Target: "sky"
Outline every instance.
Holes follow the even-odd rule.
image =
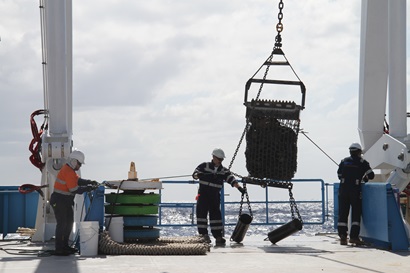
[[[190,175],[198,164],[211,160],[211,152],[216,147],[222,148],[226,155],[225,166],[229,165],[245,126],[244,86],[271,53],[275,41],[279,1],[250,0],[156,0],[146,1],[124,0],[98,0],[77,1],[73,0],[73,145],[86,154],[86,164],[82,168],[82,177],[101,181],[126,179],[131,161],[135,162],[139,179]],[[285,1],[283,12],[282,50],[306,88],[306,107],[301,114],[300,128],[330,157],[337,162],[348,155],[348,146],[353,142],[359,142],[358,125],[358,98],[361,1],[307,0],[303,1]],[[31,113],[44,107],[43,90],[41,36],[39,2],[34,0],[0,0],[0,89],[2,96],[0,103],[0,123],[2,130],[0,137],[0,168],[2,175],[0,185],[41,184],[41,172],[30,163],[28,146],[32,138],[29,119]],[[296,179],[321,179],[328,183],[337,182],[337,165],[303,135],[299,134]],[[247,174],[244,152],[246,143],[242,143],[231,170],[242,175]],[[300,103],[300,92],[293,92],[291,96],[295,102]],[[44,121],[40,115],[36,119],[38,126]],[[178,180],[192,179],[184,176]],[[262,95],[275,100],[266,93]]]

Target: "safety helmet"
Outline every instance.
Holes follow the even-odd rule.
[[[69,159],[76,159],[79,163],[84,164],[85,164],[85,157],[83,152],[76,150],[75,150],[69,155]]]
[[[215,148],[212,153],[213,156],[217,157],[222,159],[225,158],[225,155],[223,150],[219,148]]]
[[[352,143],[349,148],[350,151],[361,150],[362,150],[362,148],[360,144],[358,143]]]

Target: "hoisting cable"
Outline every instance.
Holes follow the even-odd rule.
[[[146,181],[157,180],[166,179],[177,178],[188,177],[192,177],[192,174],[188,174],[190,175],[178,175],[172,176],[160,177],[150,178],[138,179],[139,182]]]
[[[117,187],[114,186],[109,183],[110,182],[105,181],[100,184],[111,188],[117,188],[117,191],[115,200],[113,206],[113,211],[110,216],[108,222],[106,226],[106,230],[110,230],[109,229],[111,222],[111,220],[114,214],[114,208],[117,203],[116,200],[117,198],[122,185],[126,180],[121,180],[119,186]],[[190,177],[193,175],[191,174],[187,175],[178,175],[172,176],[160,177],[152,178],[138,179],[139,182],[149,181],[156,180],[173,178]]]
[[[340,165],[334,160],[322,149],[310,138],[306,135],[306,132],[302,131],[299,132],[301,133],[310,141],[321,151],[333,162],[338,166]]]
[[[20,247],[18,246],[26,247],[30,244],[23,242],[27,240],[25,239],[21,240],[19,240],[19,243],[14,243],[4,244],[0,245],[0,251],[4,251],[6,253],[10,255],[35,255],[38,257],[42,257],[51,256],[53,251],[52,250],[34,249],[11,248],[4,248],[7,246],[13,246]]]
[[[386,118],[386,114],[385,113],[384,122],[383,130],[385,134],[389,134],[389,125]],[[407,115],[409,114],[408,112]]]
[[[107,231],[103,231],[100,235],[99,244],[99,252],[103,254],[114,255],[205,255],[210,249],[209,244],[205,243],[203,237],[195,236],[165,237],[159,238],[153,241],[147,242],[119,243],[111,239]]]
[[[31,129],[33,137],[29,145],[29,150],[31,154],[29,158],[30,162],[41,171],[45,165],[46,164],[42,162],[41,157],[41,149],[42,141],[41,137],[44,131],[48,129],[48,117],[47,115],[48,111],[43,109],[41,109],[33,112],[30,117],[30,121]],[[34,118],[38,115],[42,115],[41,114],[45,115],[45,118],[42,125],[41,124],[40,131],[38,128]]]
[[[24,184],[20,186],[19,185],[18,191],[22,194],[26,194],[30,193],[34,191],[37,191],[44,200],[44,194],[42,190],[41,189],[49,186],[48,184],[46,185],[38,186],[30,184]]]
[[[107,232],[109,230],[112,218],[114,215],[115,209],[116,203],[117,205],[117,200],[119,193],[120,190],[122,185],[126,180],[122,180],[119,185],[117,189],[117,194],[116,192],[115,200],[112,206],[112,212],[110,216],[107,225],[106,223],[106,228]],[[104,181],[103,184],[106,184]]]

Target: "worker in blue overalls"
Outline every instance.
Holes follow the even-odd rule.
[[[340,245],[347,245],[348,223],[348,219],[350,208],[352,209],[351,224],[349,243],[360,245],[364,243],[359,239],[360,229],[360,224],[362,212],[362,201],[361,184],[366,182],[370,179],[373,179],[375,175],[370,166],[368,161],[362,158],[362,146],[358,143],[353,143],[349,148],[350,156],[343,159],[340,164],[337,173],[340,180],[340,184],[338,196],[339,205],[338,226],[338,234],[340,238]]]
[[[212,243],[208,234],[208,221],[207,217],[209,212],[211,234],[215,239],[215,244],[218,246],[224,246],[226,241],[223,237],[223,225],[220,204],[220,194],[224,181],[228,182],[232,187],[236,188],[243,194],[247,191],[239,185],[235,178],[228,169],[222,166],[222,162],[225,158],[225,154],[223,150],[219,148],[215,148],[212,153],[212,158],[211,162],[206,162],[202,163],[197,167],[192,175],[194,179],[199,179],[199,188],[197,198],[197,204],[196,211],[198,234],[208,243]]]

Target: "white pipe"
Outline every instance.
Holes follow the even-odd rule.
[[[50,136],[57,136],[68,135],[68,127],[67,82],[68,59],[72,54],[68,54],[66,28],[66,4],[65,0],[46,0],[45,2],[46,44],[45,48],[47,58],[46,63],[48,105],[49,109],[49,132]]]
[[[73,68],[72,39],[72,0],[66,0],[66,30],[67,62],[67,70],[66,68],[67,74],[67,132],[70,137],[72,134],[72,112],[73,108],[72,97],[73,90],[72,89],[73,78],[72,73],[73,75],[72,66]]]
[[[383,124],[386,107],[387,89],[388,65],[388,45],[387,41],[388,37],[388,17],[387,19],[388,3],[386,0],[362,0],[361,30],[360,58],[359,107],[358,128],[361,141],[364,151],[368,150],[383,134]]]
[[[389,70],[389,113],[388,117],[390,129],[390,135],[398,139],[402,139],[407,136],[406,97],[406,20],[406,0],[389,0]]]

